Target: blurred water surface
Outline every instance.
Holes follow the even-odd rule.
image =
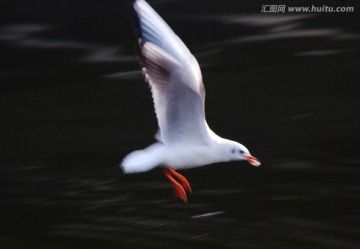
[[[302,248],[333,248],[354,249],[360,247],[360,222],[359,205],[360,185],[358,76],[360,35],[356,13],[300,14],[266,14],[260,12],[263,3],[251,1],[149,1],[190,48],[200,63],[207,92],[206,111],[210,127],[218,134],[244,143],[264,165],[256,169],[242,162],[225,163],[183,171],[194,189],[187,205],[171,197],[171,185],[158,169],[140,175],[123,175],[117,165],[128,152],[151,144],[157,127],[150,93],[143,80],[136,61],[133,32],[130,24],[129,11],[130,2],[118,1],[37,1],[5,1],[0,28],[1,59],[0,80],[2,124],[1,173],[1,211],[0,248]],[[355,1],[346,3],[356,7]]]

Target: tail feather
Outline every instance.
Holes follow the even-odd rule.
[[[138,173],[145,172],[150,170],[158,166],[163,163],[164,155],[164,145],[161,143],[155,143],[142,150],[133,151],[124,158],[120,165],[120,166],[125,174]]]

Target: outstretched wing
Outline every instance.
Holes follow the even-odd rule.
[[[154,10],[143,0],[136,0],[133,6],[134,14],[134,18],[137,25],[137,33],[139,40],[140,63],[143,67],[143,72],[151,87],[160,133],[161,141],[166,144],[179,142],[202,143],[206,141],[208,134],[207,124],[205,120],[204,107],[205,92],[202,80],[201,72],[197,61],[180,39]]]

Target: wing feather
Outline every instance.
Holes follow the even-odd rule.
[[[134,16],[138,28],[140,60],[146,80],[149,82],[153,96],[154,104],[161,136],[161,141],[167,144],[172,143],[188,141],[192,143],[202,143],[207,141],[208,131],[205,119],[204,108],[205,91],[203,86],[201,72],[197,61],[180,39],[151,7],[143,0],[137,0],[134,4]]]

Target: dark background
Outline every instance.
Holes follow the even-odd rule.
[[[243,162],[222,163],[180,172],[192,183],[193,192],[187,205],[172,197],[170,184],[159,169],[143,174],[125,176],[117,165],[127,153],[153,143],[157,126],[150,93],[141,75],[134,51],[135,40],[129,16],[130,1],[40,0],[29,1],[3,0],[1,4],[0,27],[1,160],[0,187],[0,247],[5,248],[285,248],[331,248],[354,249],[360,247],[360,227],[359,198],[360,194],[359,121],[359,7],[356,1],[286,1],[287,6],[355,6],[355,13],[293,14],[272,14],[259,12],[264,4],[281,4],[281,2],[218,0],[149,1],[184,41],[197,58],[202,69],[207,94],[206,111],[209,125],[217,134],[244,143],[263,163],[260,168],[254,168]]]

